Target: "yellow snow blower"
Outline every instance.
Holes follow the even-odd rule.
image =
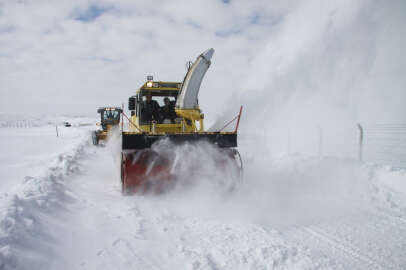
[[[98,145],[100,140],[105,140],[107,137],[110,131],[114,126],[118,126],[120,123],[120,117],[122,113],[122,109],[121,108],[113,107],[102,107],[97,110],[97,113],[101,114],[100,115],[101,119],[100,123],[97,124],[101,126],[101,129],[92,132],[92,141],[94,145]]]
[[[183,82],[170,82],[154,81],[152,76],[148,76],[146,81],[137,91],[135,95],[129,98],[129,109],[131,113],[131,117],[124,115],[128,120],[129,124],[128,130],[122,132],[122,148],[121,177],[123,194],[132,191],[148,190],[153,178],[155,188],[157,182],[165,186],[168,181],[173,181],[174,177],[171,173],[171,165],[174,157],[164,157],[152,149],[153,144],[165,138],[174,144],[193,143],[200,141],[205,141],[216,145],[223,154],[216,162],[219,170],[231,159],[236,173],[241,176],[242,166],[242,161],[239,153],[236,149],[237,145],[237,131],[240,119],[242,108],[237,116],[233,120],[237,120],[235,130],[231,132],[221,132],[223,131],[209,132],[204,130],[204,116],[198,104],[198,95],[202,79],[210,65],[214,49],[209,49],[197,57],[194,63],[189,66]]]

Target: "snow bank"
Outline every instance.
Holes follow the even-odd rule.
[[[79,172],[79,165],[76,161],[83,156],[90,137],[89,131],[84,128],[80,129],[72,128],[61,129],[60,137],[56,137],[54,129],[51,130],[41,121],[37,126],[31,126],[27,129],[3,128],[0,135],[5,137],[7,143],[2,146],[5,150],[0,157],[2,161],[1,175],[3,191],[0,195],[0,269],[45,269],[44,256],[52,256],[54,239],[50,237],[48,233],[53,220],[61,217],[57,214],[64,211],[64,203],[73,199],[64,183],[67,176]],[[19,263],[24,260],[24,264]]]
[[[404,169],[394,168],[390,166],[368,165],[367,167],[370,171],[371,176],[374,180],[374,194],[377,201],[383,202],[393,210],[393,211],[406,213],[406,170]]]
[[[90,139],[90,130],[95,128],[91,126],[87,127],[69,127],[59,126],[57,135],[55,126],[46,124],[41,126],[22,128],[9,127],[7,128],[0,128],[0,163],[0,212],[7,201],[20,191],[20,186],[24,181],[24,177],[28,176],[32,177],[36,177],[40,175],[58,158],[60,154],[71,151],[73,147],[84,140]]]
[[[52,248],[53,239],[47,237],[49,228],[45,224],[54,218],[58,218],[58,212],[65,211],[64,203],[73,199],[68,190],[64,182],[67,176],[79,172],[79,166],[77,160],[84,155],[84,150],[88,142],[83,142],[74,146],[72,151],[60,155],[53,165],[40,177],[26,177],[25,182],[21,189],[21,194],[15,195],[9,208],[2,216],[0,223],[1,232],[0,243],[0,269],[42,269],[46,268],[43,257],[52,256]],[[20,261],[24,261],[24,265],[19,264]]]

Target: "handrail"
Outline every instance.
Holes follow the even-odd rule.
[[[218,132],[220,132],[224,129],[234,121],[237,119],[238,119],[237,122],[235,129],[234,133],[235,132],[237,132],[239,125],[240,119],[242,112],[243,106],[241,106],[240,109],[239,114],[233,118],[233,119],[228,122],[227,123],[226,125],[221,128]]]
[[[243,107],[241,104],[240,109],[237,122],[235,129],[235,132],[237,132],[239,126],[241,114],[242,114]]]
[[[122,113],[126,118],[129,122],[130,123],[135,127],[138,131],[143,132],[138,126],[133,123],[127,115],[123,112]]]

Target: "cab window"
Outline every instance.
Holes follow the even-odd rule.
[[[106,120],[111,120],[119,118],[119,112],[117,111],[105,110],[103,114],[103,118]]]

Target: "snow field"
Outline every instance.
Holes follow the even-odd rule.
[[[184,179],[170,192],[158,195],[122,196],[119,177],[119,141],[116,136],[106,147],[94,147],[89,144],[89,130],[94,127],[78,127],[64,130],[64,143],[53,142],[50,130],[45,126],[38,129],[38,137],[43,136],[48,142],[48,148],[38,144],[38,149],[28,143],[36,139],[26,140],[18,128],[1,128],[2,136],[18,135],[11,144],[33,147],[32,158],[42,150],[41,161],[21,164],[20,177],[15,174],[7,184],[2,183],[2,207],[0,223],[0,269],[241,269],[402,269],[406,264],[406,224],[404,170],[334,158],[317,158],[300,155],[256,156],[249,152],[250,146],[242,144],[245,169],[244,183],[234,193],[228,193],[217,184],[228,175],[226,170],[213,176],[213,164],[206,162],[207,167],[196,175],[187,175],[188,167],[178,167],[178,172]],[[175,157],[187,155],[188,164],[195,164],[196,159],[204,159],[213,154],[208,146],[194,150],[187,146],[175,149]],[[8,171],[18,159],[16,153],[15,158],[2,156],[4,162],[1,169],[2,177],[12,176]]]
[[[55,218],[54,214],[62,209],[65,201],[69,198],[67,190],[61,181],[67,176],[78,172],[78,160],[83,153],[83,149],[87,143],[88,129],[59,127],[59,137],[56,137],[55,126],[47,123],[39,123],[21,128],[16,125],[6,128],[0,128],[1,144],[2,151],[0,157],[2,165],[0,171],[1,180],[0,205],[0,269],[20,268],[18,261],[25,259],[31,262],[31,267],[41,269],[45,262],[43,257],[37,257],[35,251],[40,250],[52,251],[49,245],[52,239],[44,237],[49,229],[45,224]],[[80,121],[88,121],[88,119],[80,119]]]

